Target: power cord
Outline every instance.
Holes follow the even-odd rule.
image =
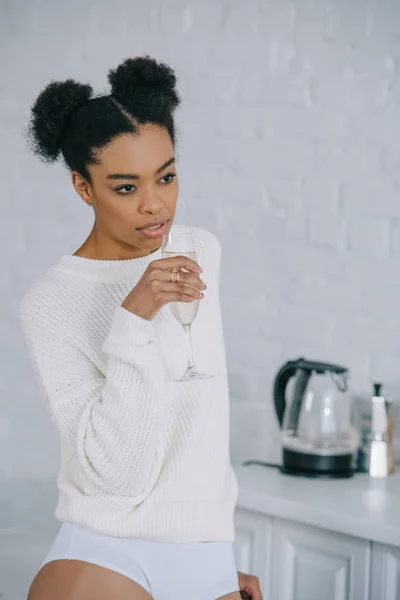
[[[281,467],[281,465],[280,464],[265,462],[258,460],[247,460],[242,463],[243,466],[255,465],[259,465],[267,467],[276,468],[280,469]]]

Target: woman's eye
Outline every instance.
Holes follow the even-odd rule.
[[[176,176],[176,173],[170,173],[166,175],[160,180],[165,183],[163,184],[167,184],[171,183]]]
[[[123,194],[128,194],[130,193],[135,189],[133,185],[128,184],[116,189],[116,191]]]

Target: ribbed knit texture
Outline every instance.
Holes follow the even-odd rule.
[[[113,261],[95,260],[74,256],[63,256],[25,295],[21,304],[21,321],[31,355],[61,439],[61,465],[58,481],[60,493],[56,516],[60,520],[79,524],[111,536],[175,542],[230,541],[234,539],[233,514],[237,496],[237,482],[229,460],[229,398],[218,286],[221,249],[215,235],[198,228],[191,229],[207,289],[192,329],[194,357],[199,369],[214,375],[213,379],[187,382],[175,382],[186,370],[188,354],[183,327],[173,316],[169,305],[164,306],[152,321],[144,320],[121,307],[121,303],[140,279],[150,262],[161,258],[161,249],[143,258]]]

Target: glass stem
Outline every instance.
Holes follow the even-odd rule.
[[[193,357],[192,347],[191,332],[191,324],[187,324],[183,325],[186,336],[188,348],[188,363],[187,370],[191,369],[195,367]]]

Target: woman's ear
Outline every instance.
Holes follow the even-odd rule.
[[[71,176],[72,178],[72,183],[77,193],[88,206],[91,206],[93,202],[93,193],[92,188],[90,184],[79,172],[73,171]]]

